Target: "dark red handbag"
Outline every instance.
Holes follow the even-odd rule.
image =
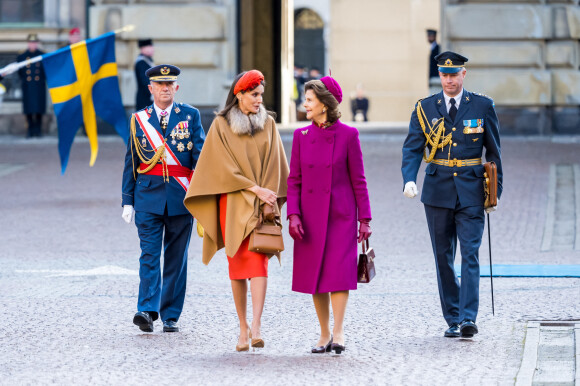
[[[368,239],[362,242],[362,252],[359,256],[357,272],[358,274],[358,283],[369,283],[373,279],[376,274],[374,261],[375,255],[373,247],[369,247],[369,243]]]

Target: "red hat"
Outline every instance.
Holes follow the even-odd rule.
[[[264,81],[264,77],[262,73],[258,70],[250,70],[245,73],[238,81],[235,86],[233,91],[234,95],[237,94],[241,91],[245,91],[252,90]]]
[[[325,76],[320,79],[321,82],[325,85],[328,90],[335,98],[338,102],[340,104],[342,100],[342,90],[339,84],[333,78],[329,76]]]
[[[69,33],[69,36],[76,34],[80,34],[80,29],[77,27],[73,28],[72,28]]]

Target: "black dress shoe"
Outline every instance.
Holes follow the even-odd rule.
[[[169,320],[164,321],[163,326],[163,331],[166,332],[178,332],[179,330],[178,326],[176,321],[172,319],[167,319]]]
[[[154,331],[153,324],[153,320],[151,316],[148,312],[142,311],[140,311],[135,314],[133,321],[133,323],[139,327],[141,331],[148,332],[152,332]]]
[[[454,324],[453,324],[445,331],[444,336],[447,337],[455,338],[456,337],[460,337],[460,325],[456,323]]]
[[[332,335],[331,338],[327,345],[323,346],[313,347],[311,351],[311,353],[319,353],[317,354],[329,352],[331,351],[331,347],[333,340]]]
[[[471,320],[465,320],[461,323],[460,328],[461,338],[471,338],[476,334],[478,333],[478,329],[475,323]]]
[[[330,349],[336,353],[334,354],[340,354],[346,349],[344,345],[341,345],[337,343],[332,343]]]

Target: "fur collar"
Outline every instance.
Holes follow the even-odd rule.
[[[264,106],[262,104],[257,114],[252,113],[248,115],[244,114],[236,105],[227,113],[227,120],[232,130],[236,134],[241,135],[246,134],[253,135],[254,132],[264,129],[265,124],[268,118],[268,114]]]

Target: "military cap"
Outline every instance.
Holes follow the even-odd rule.
[[[437,62],[437,65],[439,69],[439,72],[446,73],[456,73],[461,71],[461,70],[469,59],[461,55],[450,51],[446,51],[434,57]]]
[[[161,82],[176,81],[178,76],[181,71],[178,67],[172,65],[166,64],[162,64],[151,68],[146,71],[145,74],[149,79],[151,81],[157,82]]]
[[[437,30],[431,29],[427,29],[426,31],[427,35],[435,35],[437,34]]]
[[[39,42],[39,39],[37,34],[35,33],[30,33],[27,38],[27,42]]]
[[[139,40],[138,41],[138,47],[141,48],[146,46],[150,46],[154,44],[153,43],[152,39],[141,39]]]

